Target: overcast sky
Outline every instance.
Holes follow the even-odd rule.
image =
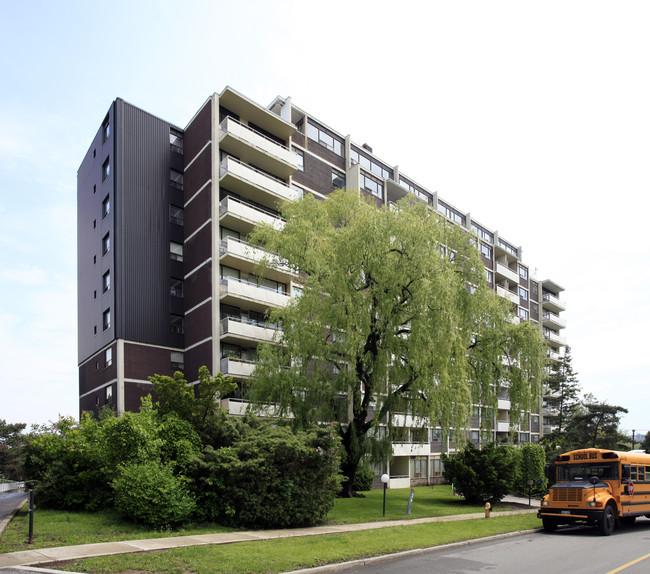
[[[183,128],[210,94],[229,85],[266,107],[279,94],[355,141],[371,145],[376,155],[523,249],[523,258],[540,279],[551,278],[565,288],[567,337],[583,390],[628,410],[622,429],[650,430],[650,352],[648,348],[650,256],[646,211],[648,205],[650,142],[650,4],[646,1],[421,1],[197,1],[4,1],[0,26],[3,58],[0,86],[0,418],[11,422],[42,423],[78,413],[76,306],[76,171],[112,101],[119,97]]]

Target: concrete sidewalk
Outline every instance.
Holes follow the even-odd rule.
[[[0,554],[0,574],[3,572],[2,568],[18,566],[30,566],[97,556],[123,554],[162,550],[187,546],[225,544],[262,540],[341,533],[425,523],[469,520],[484,517],[483,512],[450,516],[394,520],[368,523],[320,526],[307,528],[234,532],[125,541],[47,548]],[[494,513],[493,516],[521,515],[536,512],[537,504],[533,501],[531,508]],[[527,504],[529,500],[507,496],[503,502],[510,503]]]

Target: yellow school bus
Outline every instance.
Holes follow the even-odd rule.
[[[619,522],[633,523],[638,516],[650,517],[650,455],[638,451],[624,452],[590,448],[572,451],[558,456],[553,466],[547,474],[551,485],[549,493],[542,500],[538,515],[546,532],[554,532],[559,525],[568,524],[584,524],[597,526],[601,534],[609,536]]]

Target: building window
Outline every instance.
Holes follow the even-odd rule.
[[[183,153],[183,140],[182,136],[178,133],[172,130],[169,135],[170,139],[170,148],[171,150],[181,154]]]
[[[170,317],[170,321],[171,331],[173,333],[179,334],[183,334],[184,330],[183,317],[179,315],[172,314]]]
[[[313,140],[340,156],[342,155],[343,146],[341,141],[326,132],[325,129],[313,123],[309,119],[307,126],[307,132],[308,138]]]
[[[108,253],[110,250],[110,233],[108,233],[103,237],[102,242],[102,251],[104,255]]]
[[[519,274],[522,279],[527,280],[528,278],[528,269],[520,265],[519,266]]]
[[[110,328],[111,324],[111,314],[110,309],[111,308],[107,309],[103,312],[103,329],[104,331]]]
[[[528,301],[528,291],[524,288],[520,286],[519,289],[519,295],[522,300],[527,301]]]
[[[443,202],[438,202],[437,211],[444,216],[458,224],[465,225],[465,216],[456,211],[450,207],[446,206]]]
[[[506,242],[500,239],[499,238],[498,244],[500,247],[509,253],[515,256],[515,257],[518,256],[518,250]]]
[[[97,335],[97,325],[94,325],[94,335]]]
[[[531,291],[534,299],[537,300],[538,298],[539,293],[538,290],[538,283],[534,281],[531,281]]]
[[[107,195],[102,202],[102,218],[105,218],[110,212],[110,199],[109,195]]]
[[[442,460],[438,458],[433,458],[435,459],[431,459],[431,477],[438,477],[442,476],[444,470],[444,466]]]
[[[96,255],[94,255],[93,258],[93,265],[97,264],[96,263]]]
[[[97,219],[93,220],[93,229],[96,229],[96,220]]]
[[[492,258],[492,247],[489,246],[481,242],[480,241],[479,248],[482,256],[486,258],[491,260]]]
[[[183,245],[175,242],[170,242],[170,258],[176,261],[183,262]]]
[[[102,169],[102,180],[104,180],[108,178],[110,174],[111,169],[110,162],[110,158],[107,158],[103,164]]]
[[[183,280],[171,277],[170,280],[170,295],[179,298],[183,298]]]
[[[345,187],[345,175],[339,172],[332,171],[332,184],[334,189],[341,189]]]
[[[183,352],[171,351],[170,355],[171,369],[173,371],[180,371],[184,370],[184,356]]]
[[[184,213],[183,209],[179,207],[174,205],[170,205],[169,214],[170,222],[174,224],[179,226],[183,226],[184,222]]]
[[[475,224],[471,224],[471,229],[482,239],[491,243],[495,242],[493,234],[487,231]]]
[[[105,367],[110,367],[112,364],[112,348],[108,348],[105,352]]]
[[[492,271],[487,269],[485,269],[486,277],[487,282],[491,285],[493,282],[494,275]]]
[[[110,124],[108,116],[104,121],[102,128],[102,140],[104,144],[107,141],[110,136]]]
[[[518,316],[519,316],[521,320],[523,320],[527,321],[529,318],[529,313],[526,309],[519,307],[518,310]]]
[[[107,386],[105,390],[105,400],[106,404],[112,404],[113,400],[113,391],[112,386]]]
[[[385,179],[392,179],[393,175],[393,171],[389,169],[376,161],[371,159],[355,148],[351,148],[350,153],[350,159],[352,165],[360,164],[364,168],[376,175]]]
[[[411,478],[426,478],[427,474],[428,458],[426,457],[411,457]]]
[[[97,292],[98,291],[94,290],[93,295],[93,299],[96,300],[97,296]]]
[[[383,182],[379,181],[375,178],[362,172],[361,171],[360,180],[360,187],[364,190],[381,199],[383,199]]]
[[[303,198],[305,193],[305,191],[303,188],[292,183],[291,185],[291,189],[297,193],[298,197],[299,198]]]
[[[175,189],[183,190],[183,174],[176,170],[170,168],[170,182],[171,186],[177,188]]]
[[[293,150],[297,157],[298,161],[298,170],[300,171],[304,171],[304,153],[299,150],[295,149]]]
[[[110,270],[105,272],[103,276],[102,281],[103,293],[107,292],[110,288],[111,284],[111,275]]]

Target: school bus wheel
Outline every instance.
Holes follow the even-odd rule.
[[[556,521],[552,519],[544,517],[542,517],[542,525],[545,532],[550,533],[555,532],[556,528],[557,530],[558,525]]]
[[[599,530],[601,535],[607,536],[611,535],[614,529],[616,519],[613,505],[610,503],[608,503],[605,508],[599,522]]]

